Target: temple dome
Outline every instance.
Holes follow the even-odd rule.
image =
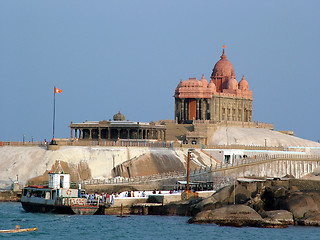
[[[209,84],[208,83],[208,88],[212,89],[215,93],[216,89],[216,86],[212,80],[211,80]]]
[[[199,81],[201,82],[203,87],[207,87],[208,86],[208,82],[205,78],[203,73],[201,80]]]
[[[116,121],[125,121],[125,116],[124,115],[120,113],[120,110],[118,113],[113,116],[113,120]]]
[[[238,89],[238,84],[236,79],[234,78],[230,78],[227,83],[227,89]]]
[[[227,56],[225,55],[225,51],[223,48],[223,53],[220,58],[221,58],[215,65],[213,69],[211,77],[219,76],[228,77],[235,77],[235,74],[233,66],[229,60],[227,60]]]
[[[245,78],[244,79],[244,75],[239,83],[239,89],[244,90],[249,90],[249,85]]]
[[[202,87],[202,85],[201,81],[199,81],[195,78],[189,78],[188,80],[184,81],[181,85],[181,87]]]

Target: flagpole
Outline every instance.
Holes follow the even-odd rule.
[[[56,87],[54,85],[54,98],[53,113],[53,133],[52,144],[54,144],[54,139],[55,141],[54,137],[55,131],[55,98],[56,92],[55,91]]]

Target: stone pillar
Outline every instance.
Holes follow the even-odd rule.
[[[79,130],[79,139],[83,139],[83,128],[82,128],[80,129]]]
[[[205,118],[206,120],[210,120],[211,116],[210,115],[210,109],[211,105],[210,104],[210,100],[208,99],[206,99],[206,105],[207,103],[206,110],[206,114]]]
[[[189,120],[189,116],[188,112],[189,104],[188,106],[189,102],[187,101],[185,101],[185,120]]]
[[[75,138],[78,138],[77,128],[76,130],[75,128]]]
[[[201,100],[197,99],[196,100],[196,120],[199,120],[200,118],[200,112],[199,101]]]
[[[184,110],[185,112],[184,107],[184,99],[182,99],[181,102],[181,121],[185,120],[185,113]]]
[[[127,139],[130,139],[130,129],[127,129]]]
[[[202,112],[201,118],[202,120],[206,120],[207,110],[207,106],[206,101],[205,99],[201,99],[201,114]]]
[[[117,129],[118,135],[117,139],[120,139],[120,129],[119,128]]]
[[[93,129],[89,128],[89,139],[92,139],[92,130]]]
[[[111,131],[110,127],[107,128],[108,133],[108,137],[107,137],[109,141],[111,138]]]
[[[73,139],[73,128],[71,128],[71,133],[70,138]]]
[[[98,131],[98,139],[101,140],[101,128],[99,126]]]

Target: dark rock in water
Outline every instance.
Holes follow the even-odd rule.
[[[194,215],[202,211],[208,210],[212,210],[227,205],[234,187],[233,185],[229,185],[220,189],[211,196],[191,206],[191,215]]]
[[[232,226],[236,227],[249,226],[255,227],[276,228],[280,228],[287,227],[287,225],[279,221],[270,219],[265,220],[255,211],[251,208],[245,205],[232,205],[212,210],[207,210],[199,213],[193,218],[189,219],[189,223],[214,223],[223,226]]]
[[[267,211],[261,214],[261,215],[264,219],[265,220],[277,221],[281,223],[289,225],[293,225],[294,223],[293,215],[291,212],[284,210],[273,210],[271,211]]]
[[[305,217],[300,219],[297,221],[298,225],[311,226],[320,226],[320,213],[314,213],[312,214],[311,214]]]

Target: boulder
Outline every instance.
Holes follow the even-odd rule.
[[[233,226],[237,227],[248,226],[256,227],[273,228],[280,228],[287,227],[287,225],[277,220],[268,219],[264,220],[256,211],[249,207],[245,205],[230,205],[218,209],[202,211],[195,216],[193,218],[189,219],[189,223],[214,223],[223,226]]]
[[[189,220],[190,223],[215,223],[219,225],[232,226],[238,226],[236,227],[245,226],[255,226],[260,225],[263,221],[262,217],[255,211],[251,208],[247,206],[243,205],[230,205],[224,207],[212,210],[207,210],[199,213],[194,217]]]
[[[310,215],[298,220],[298,222],[297,220],[298,225],[311,226],[320,226],[320,213],[316,213],[311,215]]]
[[[208,210],[212,210],[216,208],[217,208],[217,203],[218,203],[216,199],[215,198],[211,196],[211,197],[203,199],[203,200],[191,206],[191,211],[190,209],[192,216],[193,216],[198,213],[202,211]],[[219,207],[221,207],[220,205]]]
[[[270,211],[267,211],[262,213],[261,215],[264,219],[265,220],[277,221],[284,224],[289,225],[293,225],[294,223],[293,215],[291,212],[284,210],[274,210]]]
[[[229,185],[229,186],[224,187],[220,189],[211,196],[218,202],[224,203],[227,204],[229,202],[231,194],[232,194],[234,187],[233,185]],[[233,200],[232,201],[233,203]]]
[[[319,212],[320,208],[320,199],[319,194],[314,192],[312,193],[304,193],[302,194],[298,192],[299,193],[290,194],[286,200],[287,208],[288,211],[292,212],[295,220],[298,220],[305,217],[306,213],[311,212]]]
[[[250,199],[251,195],[251,192],[247,190],[247,188],[241,185],[236,185],[235,191],[233,190],[230,195],[228,201],[228,203],[234,203],[234,202],[238,204],[242,204],[246,202]]]

